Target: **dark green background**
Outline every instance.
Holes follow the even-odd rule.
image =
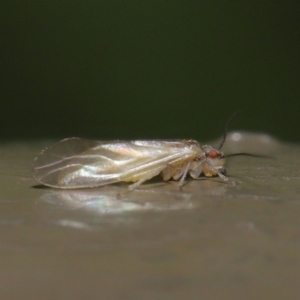
[[[80,136],[100,139],[153,138],[195,138],[201,140],[214,138],[222,134],[226,119],[236,110],[243,110],[229,126],[233,129],[266,132],[284,140],[299,141],[300,131],[300,62],[299,1],[147,1],[143,0],[133,1],[42,1],[7,1],[1,4],[0,20],[1,34],[1,84],[0,139]]]

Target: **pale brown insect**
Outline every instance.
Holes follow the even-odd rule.
[[[202,174],[208,177],[217,175],[227,182],[228,178],[223,175],[225,161],[224,154],[220,150],[225,140],[226,132],[223,141],[219,149],[214,148],[208,145],[201,146],[196,140],[157,140],[123,141],[110,141],[106,142],[89,140],[77,138],[71,138],[65,139],[44,150],[35,158],[33,166],[33,177],[38,181],[44,185],[56,188],[66,189],[85,188],[97,187],[117,182],[134,182],[128,187],[131,191],[147,180],[161,174],[164,181],[172,179],[179,180],[179,185],[182,186],[188,173],[192,178],[196,179]]]

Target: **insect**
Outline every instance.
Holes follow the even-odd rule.
[[[227,127],[233,116],[226,121],[225,130],[222,142],[219,148],[214,148],[208,145],[201,146],[196,140],[151,140],[129,141],[96,141],[77,138],[71,138],[65,139],[44,150],[35,158],[33,166],[33,176],[36,180],[44,185],[51,187],[65,189],[87,188],[96,187],[118,182],[133,182],[127,189],[133,190],[144,182],[160,174],[165,182],[170,179],[179,180],[179,186],[183,185],[185,179],[188,174],[195,179],[199,177],[202,173],[207,177],[218,176],[225,181],[229,180],[222,174],[225,170],[224,165],[225,161],[225,157],[221,149],[226,139]]]
[[[223,176],[225,158],[223,152],[208,145],[201,146],[196,140],[158,140],[124,141],[112,141],[106,142],[89,140],[78,138],[69,138],[63,140],[44,150],[35,158],[33,166],[33,177],[38,181],[44,185],[56,188],[68,189],[96,187],[122,181],[134,183],[129,186],[129,190],[133,190],[145,181],[161,174],[164,181],[172,179],[179,180],[179,185],[182,186],[188,173],[194,179],[199,177],[201,173],[208,177],[218,175],[227,182],[227,177]]]

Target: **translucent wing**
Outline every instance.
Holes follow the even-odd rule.
[[[46,149],[39,154],[34,161],[33,170],[33,176],[41,183],[48,186],[67,189],[100,186],[121,181],[137,181],[150,174],[158,175],[161,170],[169,164],[178,161],[183,161],[195,155],[195,151],[181,141],[115,141],[105,142],[81,139],[79,138],[70,138],[61,141]]]

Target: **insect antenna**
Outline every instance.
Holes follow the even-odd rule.
[[[239,114],[240,111],[236,111],[228,118],[225,124],[225,127],[223,137],[219,147],[218,150],[221,150],[226,140],[228,130],[228,126],[229,124],[236,115]],[[223,157],[229,158],[227,157],[240,156],[247,156],[261,158],[272,158],[272,157],[267,155],[253,154],[244,152],[240,152],[238,153],[228,154]]]
[[[218,150],[222,150],[221,149],[223,146],[226,140],[228,130],[228,126],[229,124],[232,120],[239,112],[240,111],[237,111],[233,113],[227,120],[225,124],[224,132],[222,140],[219,147],[218,146]]]
[[[266,155],[254,154],[243,152],[239,152],[241,153],[235,153],[226,155],[225,157],[241,156],[247,156],[261,158],[271,158],[273,157]]]

